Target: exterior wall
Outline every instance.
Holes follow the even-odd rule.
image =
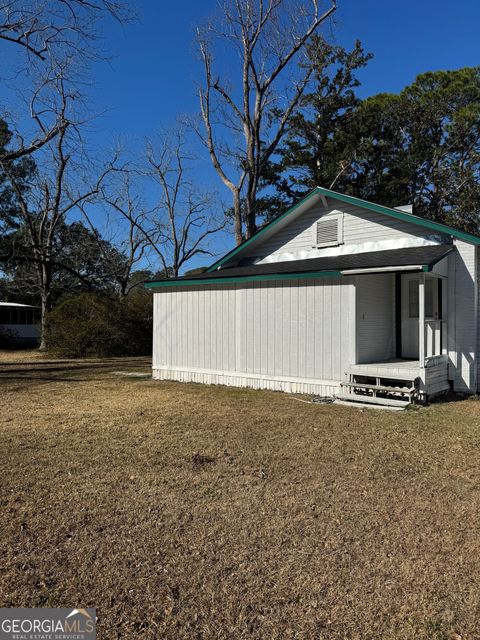
[[[329,394],[337,391],[348,365],[355,360],[355,292],[353,278],[320,278],[306,281],[277,281],[273,283],[254,283],[247,285],[222,285],[217,288],[189,287],[162,290],[154,294],[154,330],[153,375],[158,378],[273,389],[295,392]]]
[[[477,392],[480,392],[480,248],[476,246],[476,303],[477,325],[477,347],[476,351],[477,361]]]
[[[448,241],[447,237],[405,221],[398,220],[357,207],[329,199],[329,205],[327,209],[319,205],[314,206],[280,230],[258,247],[252,250],[252,254],[258,257],[260,262],[327,256],[366,251],[377,251],[409,246],[416,246]],[[343,211],[343,244],[336,247],[324,248],[314,248],[313,243],[315,223],[322,217],[337,214]]]
[[[477,254],[475,246],[458,240],[455,243],[457,250],[449,259],[448,294],[448,322],[447,331],[448,335],[449,377],[453,382],[454,390],[466,392],[477,392],[477,346],[478,328],[477,273]]]
[[[27,324],[23,325],[17,324],[0,324],[0,332],[5,332],[13,337],[17,338],[21,340],[34,340],[38,338],[40,334],[39,326],[34,324]]]
[[[356,292],[357,364],[377,362],[395,357],[394,303],[394,274],[376,274],[374,275],[361,275],[356,278]]]
[[[15,347],[28,346],[33,346],[37,344],[39,340],[40,334],[39,326],[35,324],[6,324],[2,323],[0,326],[0,333],[5,340],[7,344]]]

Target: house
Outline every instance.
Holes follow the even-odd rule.
[[[154,290],[153,378],[250,387],[337,397],[344,400],[403,406],[412,399],[424,400],[449,390],[471,394],[479,389],[479,353],[480,349],[478,275],[480,237],[411,214],[405,207],[394,209],[319,187],[212,265],[206,272],[192,276],[148,282],[145,286]]]
[[[38,308],[34,306],[25,304],[5,302],[0,302],[0,338],[2,345],[19,347],[20,346],[33,346],[37,344],[39,338],[38,313]]]

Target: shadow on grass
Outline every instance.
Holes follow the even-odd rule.
[[[57,360],[53,365],[42,363],[36,363],[32,366],[24,363],[16,363],[9,366],[0,366],[0,382],[16,381],[41,382],[88,382],[105,380],[107,378],[116,379],[115,372],[122,368],[123,375],[118,375],[118,379],[141,380],[150,379],[150,363],[147,359],[139,361],[124,359],[109,359],[101,362],[80,362],[64,361],[62,367]]]
[[[17,381],[29,381],[33,382],[37,381],[52,382],[88,382],[105,381],[106,377],[93,377],[83,378],[70,377],[68,378],[62,377],[22,376],[16,376],[2,377],[0,374],[0,380]],[[120,380],[139,381],[148,381],[152,379],[151,377],[135,377],[121,376]],[[110,380],[116,380],[118,377],[112,378]]]
[[[480,401],[480,395],[478,394],[458,393],[460,392],[449,391],[447,394],[441,395],[432,398],[428,404],[429,406],[434,405],[455,403],[468,401],[469,402]]]

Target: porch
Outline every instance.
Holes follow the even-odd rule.
[[[383,379],[401,380],[412,379],[418,376],[422,369],[434,369],[448,363],[446,355],[439,355],[437,356],[430,356],[426,358],[422,367],[420,360],[407,360],[394,358],[383,362],[378,362],[366,364],[354,364],[349,366],[348,373],[356,375],[361,375]]]
[[[352,391],[364,389],[364,385],[369,385],[372,397],[377,397],[376,389],[384,391],[384,395],[388,395],[388,390],[398,389],[397,394],[409,396],[409,401],[419,400],[423,401],[433,396],[446,391],[450,390],[450,383],[448,379],[448,358],[446,354],[427,356],[422,366],[422,361],[394,359],[384,362],[351,365],[346,375],[348,381],[342,385]]]
[[[341,399],[402,407],[414,401],[423,401],[449,389],[447,339],[447,271],[445,267],[436,273],[414,272],[400,273],[356,274],[356,362],[350,364],[345,372],[345,380],[342,385]]]

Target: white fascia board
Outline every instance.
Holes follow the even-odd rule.
[[[344,270],[340,271],[342,275],[355,275],[372,273],[385,272],[408,271],[418,271],[423,269],[423,265],[409,265],[405,266],[398,266],[378,267],[364,268]]]

